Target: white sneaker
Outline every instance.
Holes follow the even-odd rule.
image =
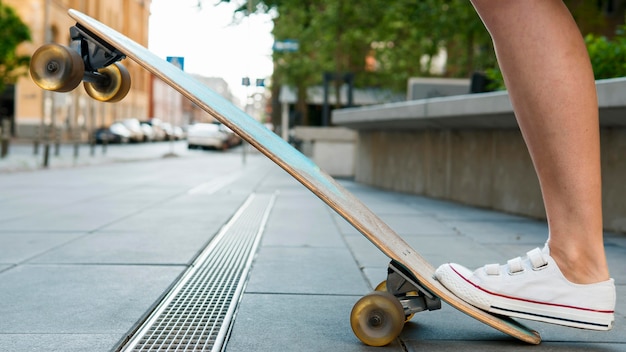
[[[543,250],[537,248],[527,253],[526,257],[509,260],[507,265],[489,264],[472,272],[466,268],[457,264],[443,264],[436,270],[435,277],[447,288],[461,299],[481,309],[497,314],[592,330],[610,330],[613,324],[616,293],[613,279],[594,284],[584,285],[572,283],[565,278],[550,254],[547,243]]]

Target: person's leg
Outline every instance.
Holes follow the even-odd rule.
[[[586,49],[579,31],[567,8],[560,0],[473,0],[474,5],[492,36],[500,65],[518,121],[532,158],[541,186],[550,232],[549,241],[552,255],[567,278],[576,283],[591,283],[609,279],[602,237],[601,189],[598,112],[597,100],[593,74]]]
[[[603,330],[610,329],[614,318],[615,292],[613,280],[609,276],[603,245],[598,110],[593,73],[582,37],[570,13],[561,0],[471,0],[492,36],[498,59],[518,122],[539,179],[549,226],[549,246],[529,252],[526,257],[513,259],[505,265],[488,265],[473,272],[457,264],[444,264],[436,271],[436,277],[455,294],[472,304],[492,312],[577,327]]]

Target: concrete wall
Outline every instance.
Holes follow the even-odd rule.
[[[313,160],[319,166],[333,177],[353,177],[355,173],[355,157],[356,141],[357,133],[346,128],[336,127],[310,127],[298,126],[293,129],[294,137],[302,141],[301,149],[303,153]]]
[[[427,130],[423,131],[364,131],[359,134],[359,141],[357,149],[356,181],[402,192],[421,194],[432,197],[452,200],[467,204],[542,217],[544,212],[537,180],[520,134],[517,130]]]
[[[545,216],[539,185],[526,146],[516,125],[506,92],[434,99],[339,111],[333,113],[333,123],[358,130],[355,177],[358,182],[396,191],[419,194],[507,212],[541,218]],[[606,230],[626,232],[626,131],[626,80],[611,80],[598,83],[601,123],[604,221]]]

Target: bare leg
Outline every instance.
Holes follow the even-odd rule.
[[[568,10],[560,0],[471,0],[493,38],[497,55],[521,130],[531,155],[541,186],[549,226],[551,254],[565,276],[572,282],[586,284],[607,280],[609,276],[604,250],[602,234],[601,188],[598,113],[598,108],[593,75],[587,52],[578,29]]]

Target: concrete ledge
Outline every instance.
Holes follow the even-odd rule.
[[[335,177],[353,177],[355,165],[355,152],[357,133],[347,128],[339,127],[310,127],[298,126],[293,129],[293,136],[302,141],[301,149],[304,154],[311,158],[314,162],[331,175]]]
[[[427,99],[359,108],[335,110],[332,117],[334,124],[357,130],[358,136],[355,163],[355,181],[395,191],[425,195],[537,218],[546,218],[539,186],[530,158],[515,119],[507,92],[490,93]],[[624,182],[626,178],[626,78],[597,81],[601,129],[604,221],[606,230],[626,232],[626,189]]]
[[[454,129],[475,128],[517,128],[512,106],[507,91],[490,93],[472,94],[449,97],[432,98],[366,107],[335,110],[332,115],[332,121],[336,125],[362,130],[367,129],[405,129],[448,128]],[[597,82],[598,99],[600,106],[600,122],[602,126],[626,126],[626,77],[617,79],[603,80]]]

